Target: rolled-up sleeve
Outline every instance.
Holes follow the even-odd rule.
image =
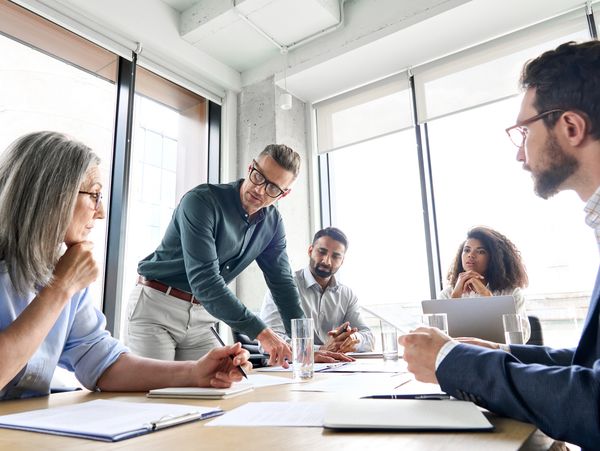
[[[107,368],[113,364],[122,353],[129,351],[127,347],[111,336],[109,332],[105,330],[106,322],[104,315],[93,306],[89,294],[89,288],[78,294],[79,299],[73,299],[73,308],[71,315],[70,326],[63,351],[58,362],[60,366],[74,372],[77,378],[87,389],[95,390],[97,381]]]

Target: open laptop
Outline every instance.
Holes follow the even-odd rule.
[[[451,337],[475,337],[499,343],[505,343],[502,319],[502,314],[516,313],[514,296],[493,296],[491,297],[479,297],[455,299],[427,300],[422,301],[423,313],[446,313],[448,318],[448,332]]]

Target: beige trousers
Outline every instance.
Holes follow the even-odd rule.
[[[163,293],[147,286],[137,285],[130,295],[128,306],[128,321],[126,343],[134,353],[141,356],[163,360],[197,360],[219,344],[208,328],[219,320],[209,314],[201,304],[194,304]]]

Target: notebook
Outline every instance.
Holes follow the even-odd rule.
[[[516,313],[514,296],[493,296],[491,297],[481,297],[454,299],[430,300],[422,301],[423,313],[446,313],[448,317],[448,332],[451,337],[475,337],[499,343],[505,343],[502,319],[502,314]]]
[[[100,399],[78,404],[56,407],[0,416],[0,427],[21,430],[113,442],[134,437],[188,422],[210,418],[224,413],[220,408],[160,403],[147,403],[125,402]]]
[[[329,404],[325,412],[324,421],[324,428],[338,430],[387,430],[410,431],[489,431],[493,430],[493,426],[474,403],[455,400],[419,400],[405,399],[401,400],[373,399],[362,399],[338,402]]]
[[[240,382],[228,388],[183,387],[173,387],[158,389],[153,389],[148,392],[147,397],[154,398],[180,398],[203,399],[226,399],[246,393],[254,389],[254,385],[250,383],[246,383]]]

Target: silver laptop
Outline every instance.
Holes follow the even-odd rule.
[[[502,314],[516,313],[514,296],[493,296],[491,297],[483,297],[452,299],[432,300],[422,301],[423,313],[446,313],[448,318],[448,332],[451,337],[475,337],[499,343],[505,343],[502,319]]]
[[[476,405],[470,402],[451,400],[406,400],[398,401],[383,399],[362,399],[358,400],[347,400],[328,403],[325,413],[323,426],[328,429],[341,430],[395,430],[418,431],[488,431],[493,430],[493,426]]]

